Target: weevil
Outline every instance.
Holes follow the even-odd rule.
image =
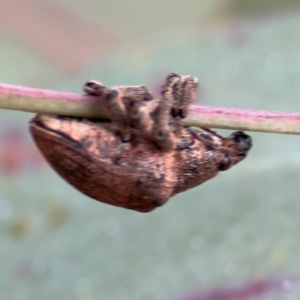
[[[188,113],[188,106],[195,101],[198,84],[197,78],[170,73],[161,88],[160,97],[156,100],[146,86],[122,86],[109,88],[97,81],[89,81],[84,86],[84,90],[87,94],[104,98],[106,107],[109,114],[109,119],[97,119],[55,115],[39,113],[30,121],[30,131],[38,147],[46,159],[58,174],[77,189],[88,196],[105,203],[142,212],[149,212],[165,204],[172,196],[197,186],[214,177],[221,171],[227,170],[244,159],[252,146],[252,138],[241,131],[234,132],[227,137],[223,137],[207,129],[192,128],[184,125],[183,121]]]

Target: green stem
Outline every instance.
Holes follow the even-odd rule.
[[[103,99],[87,95],[62,92],[36,89],[5,84],[0,84],[0,108],[30,112],[38,112],[95,118],[107,118],[107,113],[103,104]],[[267,111],[240,109],[192,105],[189,109],[189,116],[183,121],[190,126],[229,129],[288,134],[300,135],[300,113],[295,113],[275,112]]]

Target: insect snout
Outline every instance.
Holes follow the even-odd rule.
[[[252,138],[248,135],[241,131],[237,131],[237,132],[232,133],[233,140],[237,145],[238,143],[239,148],[242,150],[248,151],[252,146]]]

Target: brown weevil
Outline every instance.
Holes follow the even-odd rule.
[[[88,81],[83,88],[85,92],[96,97],[104,97],[110,119],[93,119],[43,114],[38,114],[30,121],[30,130],[37,145],[44,156],[57,173],[77,189],[88,196],[105,203],[142,212],[149,212],[167,202],[170,197],[199,185],[217,175],[219,171],[225,171],[245,158],[252,145],[251,137],[240,131],[235,132],[225,138],[207,129],[195,129],[184,125],[182,120],[187,116],[188,106],[195,100],[198,83],[196,78],[170,73],[161,89],[160,99],[155,99],[149,90],[144,86],[108,88],[96,81]]]

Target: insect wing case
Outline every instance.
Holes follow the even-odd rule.
[[[153,144],[138,143],[133,147],[131,143],[120,143],[120,138],[110,122],[106,120],[94,120],[72,117],[63,117],[55,115],[38,114],[30,121],[30,131],[38,147],[46,159],[58,174],[81,192],[97,200],[113,205],[144,212],[148,212],[163,204],[172,196],[176,182],[172,170],[173,163],[164,157],[161,153],[157,154],[157,150]]]

